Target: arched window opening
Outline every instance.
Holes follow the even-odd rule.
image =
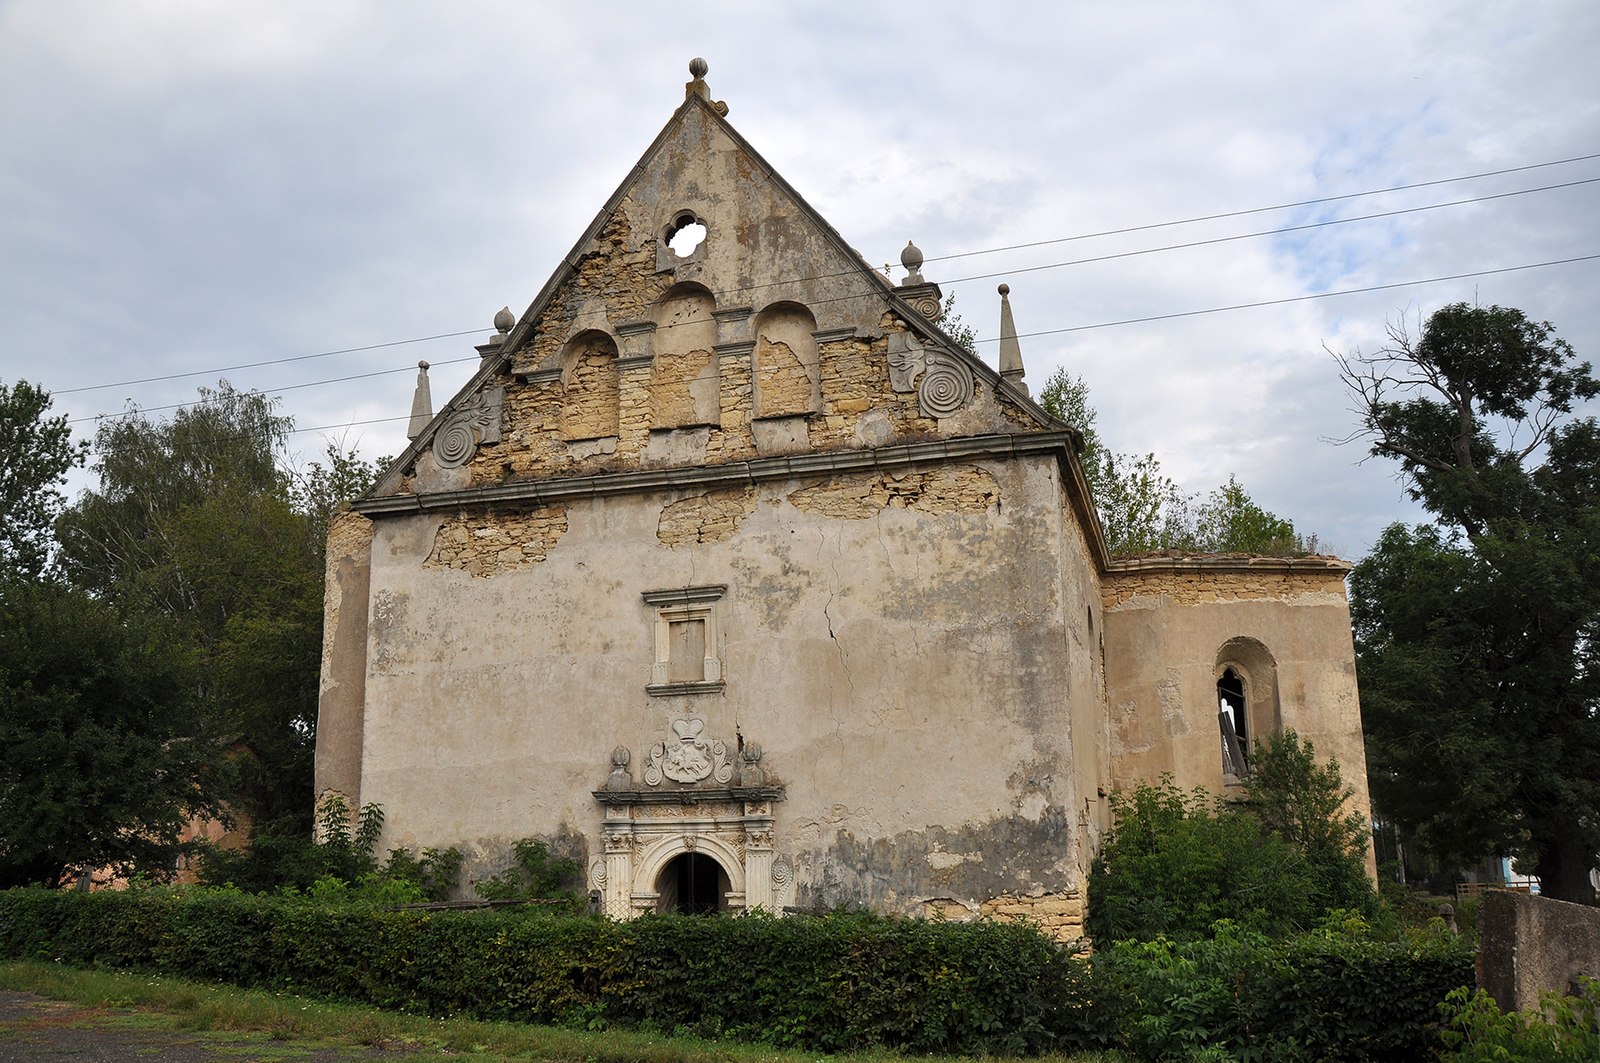
[[[1228,667],[1217,681],[1217,687],[1224,773],[1240,780],[1249,776],[1248,756],[1250,733],[1249,715],[1244,680],[1234,668]]]
[[[702,853],[684,852],[670,860],[660,873],[656,886],[658,896],[657,911],[661,913],[676,912],[683,914],[714,914],[726,908],[726,895],[731,889],[729,877],[716,859]]]

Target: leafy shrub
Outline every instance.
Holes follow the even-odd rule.
[[[514,846],[512,866],[491,878],[474,883],[474,890],[486,900],[535,899],[567,901],[576,909],[582,899],[574,887],[580,868],[575,860],[552,856],[546,842],[534,839],[520,839]]]
[[[1089,875],[1088,932],[1101,943],[1129,938],[1148,941],[1161,936],[1187,941],[1210,935],[1212,924],[1221,919],[1276,937],[1306,931],[1331,911],[1352,910],[1370,918],[1378,911],[1377,897],[1365,869],[1368,826],[1359,812],[1345,811],[1350,795],[1335,761],[1318,764],[1312,743],[1302,743],[1292,730],[1256,743],[1245,804],[1231,804],[1199,788],[1185,795],[1165,775],[1159,785],[1140,784],[1130,793],[1112,794],[1113,827],[1104,840]]]
[[[1118,791],[1110,797],[1114,821],[1092,866],[1088,881],[1089,909],[1086,930],[1101,943],[1127,939],[1151,940],[1163,936],[1183,941],[1206,937],[1216,921],[1227,920],[1257,931],[1280,936],[1312,925],[1318,912],[1312,874],[1304,857],[1283,839],[1265,830],[1255,819],[1232,810],[1204,790],[1183,794],[1166,776],[1159,785],[1140,784],[1130,793]]]
[[[945,924],[853,913],[799,918],[651,916],[624,923],[588,918],[473,912],[389,911],[221,891],[142,890],[92,894],[28,891],[0,892],[0,955],[54,959],[69,963],[177,972],[192,977],[431,1013],[589,1026],[639,1026],[828,1051],[883,1045],[919,1052],[1016,1053],[1104,1042],[1115,1031],[1093,1000],[1091,967],[1025,925]]]
[[[1358,810],[1349,808],[1353,791],[1345,785],[1336,759],[1318,764],[1313,744],[1290,729],[1255,742],[1250,775],[1245,784],[1248,797],[1245,807],[1264,828],[1286,841],[1305,858],[1318,903],[1328,909],[1342,908],[1360,911],[1370,916],[1376,911],[1377,898],[1366,872],[1366,854],[1370,836],[1369,820]]]
[[[212,847],[203,852],[199,872],[200,883],[210,887],[232,886],[245,892],[302,894],[330,902],[353,900],[395,904],[445,899],[454,891],[464,858],[458,848],[424,850],[420,858],[403,849],[392,849],[381,867],[373,853],[385,822],[382,810],[377,804],[365,804],[352,823],[347,806],[341,796],[331,793],[317,809],[318,840],[298,834],[278,834],[269,829],[255,834],[247,850],[228,850]]]
[[[1580,976],[1580,993],[1575,997],[1550,992],[1540,995],[1541,1010],[1504,1013],[1486,992],[1463,987],[1449,993],[1442,1008],[1449,1024],[1442,1037],[1452,1051],[1448,1058],[1465,1063],[1512,1060],[1534,1063],[1591,1063],[1600,1057],[1600,981]]]

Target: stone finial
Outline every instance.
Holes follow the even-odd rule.
[[[1001,283],[997,289],[1001,299],[1000,344],[999,351],[999,371],[1002,379],[1027,393],[1027,388],[1024,378],[1024,368],[1009,298],[1009,284]]]
[[[906,246],[901,253],[901,261],[908,273],[903,285],[913,285],[926,283],[920,272],[920,268],[924,261],[924,253],[909,239]]]
[[[408,438],[414,440],[422,433],[433,418],[430,387],[427,372],[429,364],[426,360],[418,362],[418,373],[408,428]]]
[[[711,100],[708,85],[704,79],[710,67],[706,60],[700,57],[695,57],[690,61],[689,68],[692,78],[685,87],[686,99],[697,96],[705,100],[720,115],[725,117],[729,111],[725,102]]]
[[[481,357],[486,360],[500,353],[509,333],[515,324],[515,318],[508,307],[503,307],[493,316],[493,327],[497,330],[485,343],[475,347]]]
[[[611,752],[611,768],[604,787],[608,790],[630,790],[634,788],[634,781],[629,770],[629,765],[631,758],[630,752],[626,747],[618,746]]]

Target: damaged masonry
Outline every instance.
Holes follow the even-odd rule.
[[[523,314],[500,311],[475,376],[434,415],[422,366],[409,448],[331,528],[317,768],[317,793],[385,809],[383,848],[461,847],[472,879],[500,871],[517,839],[539,836],[581,863],[606,914],[860,905],[889,913],[1028,916],[1064,939],[1082,934],[1082,886],[1116,788],[1171,772],[1179,786],[1228,791],[1242,770],[1219,741],[1219,691],[1242,738],[1289,726],[1341,761],[1361,803],[1366,790],[1343,561],[1189,557],[1109,560],[1073,447],[1076,435],[1030,400],[1005,285],[999,372],[966,352],[939,329],[940,289],[921,275],[923,253],[908,244],[900,285],[873,271],[731,126],[695,60],[683,103]]]

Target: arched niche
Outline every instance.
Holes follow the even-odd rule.
[[[799,303],[781,302],[767,307],[757,316],[755,324],[756,346],[754,352],[754,416],[763,418],[801,415],[818,412],[821,407],[819,355],[815,339],[816,320],[808,309]]]
[[[1224,776],[1236,781],[1248,774],[1248,762],[1253,744],[1268,734],[1281,730],[1282,723],[1275,658],[1264,644],[1254,638],[1236,637],[1225,642],[1218,651],[1214,668],[1219,719],[1223,742],[1222,757]],[[1237,751],[1229,748],[1223,722],[1224,709],[1234,726],[1237,738]]]
[[[719,424],[720,416],[719,374],[715,345],[717,340],[716,303],[713,294],[700,284],[682,283],[668,289],[655,306],[651,382],[651,427],[661,429]]]
[[[587,330],[576,335],[563,347],[560,357],[563,391],[560,431],[563,439],[573,441],[612,437],[618,434],[619,401],[618,350],[615,340],[607,333],[597,330]]]

